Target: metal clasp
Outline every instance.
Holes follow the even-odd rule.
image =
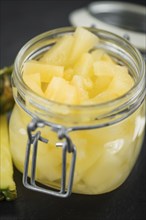
[[[55,125],[39,119],[37,118],[33,118],[27,128],[28,137],[28,141],[26,151],[24,167],[23,178],[23,183],[26,188],[36,191],[59,197],[65,198],[69,196],[71,194],[72,190],[74,174],[76,158],[76,149],[71,140],[66,129],[62,126]],[[52,131],[56,132],[57,133],[60,140],[64,139],[66,140],[62,143],[56,143],[56,147],[61,147],[62,149],[62,169],[61,182],[61,186],[60,191],[55,191],[38,186],[35,179],[36,173],[37,152],[38,145],[38,141],[41,141],[48,144],[48,140],[42,137],[40,130],[35,133],[34,133],[37,128],[40,128],[46,126],[47,126],[51,127]],[[67,153],[71,153],[72,155],[70,168],[69,173],[68,184],[66,184],[66,176],[67,170],[66,165]],[[31,166],[30,179],[28,177],[28,172],[30,160],[30,154],[32,148],[32,162]]]

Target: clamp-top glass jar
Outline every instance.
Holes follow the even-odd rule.
[[[16,59],[12,78],[13,92],[16,103],[10,121],[10,136],[11,150],[15,166],[23,173],[23,179],[24,185],[30,189],[62,197],[67,197],[72,191],[76,193],[87,194],[99,194],[111,191],[115,189],[123,183],[130,173],[138,157],[141,148],[144,135],[145,119],[145,106],[144,102],[145,98],[145,64],[139,52],[127,41],[111,33],[93,28],[88,29],[100,38],[100,42],[97,47],[102,48],[110,54],[118,62],[127,66],[131,75],[135,82],[134,87],[124,95],[114,100],[100,104],[76,106],[58,103],[46,99],[33,92],[24,82],[22,78],[22,74],[23,64],[28,60],[40,58],[45,51],[56,42],[59,37],[66,34],[71,34],[76,28],[68,27],[70,28],[62,28],[47,32],[36,37],[27,43],[20,51]],[[37,186],[35,180],[47,186],[54,188],[56,190],[52,190]],[[27,176],[31,176],[30,180]]]

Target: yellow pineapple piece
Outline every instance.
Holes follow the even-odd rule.
[[[31,75],[27,74],[24,72],[23,75],[23,79],[25,83],[30,85],[29,80],[30,78],[30,80],[35,82],[40,88],[41,86],[41,81],[40,74],[41,73],[37,72]]]
[[[74,133],[72,133],[70,134],[74,144],[75,144],[77,151],[77,157],[75,174],[74,185],[77,188],[80,181],[84,182],[84,177],[86,176],[86,172],[94,165],[95,165],[100,158],[104,155],[104,145],[106,142],[105,132],[98,133],[97,130],[90,130],[86,131],[77,131]],[[94,176],[96,173],[95,171]],[[88,164],[87,162],[88,160]]]
[[[101,103],[105,102],[110,101],[119,97],[123,95],[131,89],[134,84],[134,82],[132,78],[128,75],[127,75],[123,77],[119,75],[119,76],[113,78],[113,79],[110,83],[107,89],[104,91],[98,94],[98,95],[91,99],[89,101],[90,105],[92,103]]]
[[[123,75],[123,78],[125,74],[129,74],[128,71],[128,70],[125,66],[121,66],[117,64],[112,63],[103,61],[98,61],[93,64],[94,70],[95,77],[96,76],[107,76],[116,77],[114,76],[121,74],[119,75]]]
[[[81,76],[83,75],[74,75],[72,80],[71,83],[77,90],[80,95],[79,97],[80,101],[80,103],[81,103],[89,98],[88,96],[88,92],[86,90],[84,83],[84,77]]]
[[[101,93],[107,89],[112,80],[112,77],[108,76],[97,76],[94,82],[92,89],[91,89],[89,94],[90,98],[92,98],[100,93]]]
[[[102,155],[99,160],[97,160],[89,170],[86,170],[86,174],[84,175],[83,180],[86,184],[87,189],[88,187],[91,188],[92,193],[100,193],[107,192],[118,186],[120,178],[122,179],[122,174],[121,176],[122,170],[122,164],[120,159],[116,155],[111,152],[105,151]],[[121,169],[121,174],[120,172]]]
[[[41,61],[45,63],[51,64],[53,65],[57,65],[66,66],[68,63],[68,58],[71,52],[74,40],[74,37],[70,35],[68,35],[60,38],[55,45],[50,48],[43,56],[40,60]]]
[[[24,79],[25,75],[36,74],[40,74],[40,79],[38,79],[39,83],[41,82],[39,81],[49,83],[53,76],[58,76],[63,77],[64,67],[62,66],[58,66],[46,64],[44,64],[39,61],[32,60],[30,61],[29,61],[24,64],[23,71],[23,77]]]
[[[119,96],[117,94],[112,91],[104,90],[106,91],[104,91],[100,93],[96,96],[90,99],[83,104],[95,104],[98,103],[96,104],[107,102],[117,98]]]
[[[85,76],[89,76],[91,75],[92,77],[93,72],[92,74],[93,60],[91,54],[87,53],[84,53],[77,62],[74,67],[74,72],[77,74]]]
[[[83,27],[78,27],[75,32],[74,35],[75,40],[74,41],[73,47],[71,52],[70,57],[69,63],[72,64],[73,64],[80,58],[82,54],[87,52],[91,49],[95,47],[98,43],[99,41],[98,37],[86,29],[82,28]]]
[[[97,76],[106,76],[113,77],[111,84],[109,86],[109,90],[114,90],[116,92],[117,90],[120,95],[127,91],[133,86],[134,82],[133,78],[129,75],[128,69],[124,66],[116,65],[118,64],[113,64],[101,61],[99,62],[94,63],[94,74]]]
[[[107,54],[106,53],[104,54],[103,55],[101,60],[107,62],[115,64],[113,63],[115,63],[113,59]]]
[[[49,139],[49,143],[47,144],[40,142],[38,148],[38,153],[39,157],[37,161],[37,166],[38,166],[37,170],[37,174],[38,178],[43,179],[44,179],[44,184],[46,179],[47,180],[54,181],[59,179],[61,175],[62,168],[61,163],[62,165],[62,149],[55,146],[58,140],[57,139],[55,134],[48,129],[47,128],[45,132],[49,132],[45,135],[43,134],[41,134],[45,136],[42,136],[47,138],[50,137]]]
[[[104,61],[112,63],[115,63],[111,57],[106,53],[107,52],[102,49],[97,49],[95,50],[91,53],[91,54],[94,61]]]
[[[27,74],[23,74],[23,79],[27,86],[36,93],[41,96],[44,96],[44,94],[41,88],[41,86],[40,73],[37,73],[33,74],[29,74],[31,75]]]
[[[109,85],[108,90],[107,88],[107,92],[108,92],[112,91],[113,93],[113,94],[117,95],[117,97],[121,96],[127,92],[133,87],[134,83],[134,81],[131,76],[127,73],[123,74],[125,73],[120,74],[120,71],[119,74],[118,74],[114,77]]]
[[[65,79],[58,77],[53,77],[53,78],[47,88],[45,92],[45,95],[47,99],[53,100],[57,102],[69,104],[78,104],[79,102],[79,96],[77,91],[75,87],[69,84]]]
[[[93,50],[91,53],[92,59],[93,57],[94,62],[101,60],[102,57],[105,52],[104,50],[100,49],[95,49],[97,50]]]
[[[93,83],[91,79],[89,77],[85,77],[81,75],[75,74],[72,79],[71,84],[76,85],[79,87],[81,87],[86,90],[91,89],[93,87]]]
[[[96,96],[88,100],[89,101],[84,104],[90,104],[101,103],[105,102],[110,101],[119,97],[123,95],[131,89],[134,84],[133,80],[132,79],[128,77],[129,79],[129,83],[127,79],[127,83],[126,81],[122,81],[123,78],[121,78],[121,81],[115,77],[111,82],[106,90],[100,93]]]

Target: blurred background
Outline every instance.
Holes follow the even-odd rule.
[[[0,66],[2,67],[6,65],[9,65],[13,63],[16,56],[21,47],[29,40],[33,37],[43,32],[56,28],[64,26],[70,26],[69,18],[69,14],[73,11],[79,8],[85,7],[93,1],[91,0],[43,0],[37,1],[29,0],[31,1],[23,0],[22,1],[16,0],[0,0],[0,30],[1,34],[0,41]],[[137,3],[138,4],[145,5],[145,0],[125,0],[125,2]]]

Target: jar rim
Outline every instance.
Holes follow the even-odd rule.
[[[76,27],[63,27],[45,32],[33,38],[24,45],[20,50],[15,60],[14,67],[13,78],[15,78],[17,86],[18,84],[20,85],[18,89],[20,94],[21,93],[26,94],[34,100],[35,99],[37,100],[39,104],[41,103],[43,108],[43,106],[47,106],[54,105],[60,107],[60,106],[65,107],[69,107],[70,109],[77,110],[81,110],[89,111],[95,109],[99,109],[112,106],[116,106],[118,109],[125,106],[125,102],[128,106],[129,100],[138,99],[141,92],[143,95],[142,99],[144,99],[145,94],[144,90],[145,86],[145,64],[143,59],[139,51],[125,39],[113,33],[103,30],[91,27],[92,28],[87,28],[85,29],[89,30],[94,33],[98,36],[100,33],[105,34],[112,36],[120,41],[124,44],[129,46],[128,47],[133,51],[136,56],[137,60],[139,61],[140,69],[139,77],[137,81],[134,85],[128,92],[121,96],[117,98],[110,101],[99,103],[92,104],[78,105],[73,105],[62,103],[61,103],[47,99],[39,95],[33,91],[22,81],[22,77],[20,73],[20,59],[29,48],[32,44],[33,45],[42,39],[48,36],[60,34],[63,32],[67,32],[66,33],[74,31]],[[139,92],[138,90],[139,87]]]

